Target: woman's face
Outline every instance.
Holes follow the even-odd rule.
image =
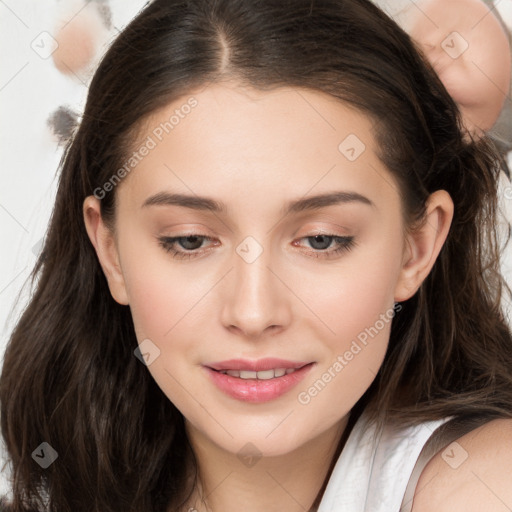
[[[406,262],[410,246],[404,237],[399,191],[394,179],[377,157],[370,119],[321,92],[287,87],[263,92],[226,83],[216,84],[176,101],[152,116],[144,126],[125,169],[128,174],[117,187],[117,218],[114,250],[119,272],[118,279],[108,278],[114,299],[130,306],[138,341],[155,381],[186,418],[187,426],[234,454],[251,442],[263,455],[285,454],[340,424],[377,375],[386,351],[395,301],[408,299],[415,291]]]

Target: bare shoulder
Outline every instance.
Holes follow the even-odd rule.
[[[508,512],[512,511],[512,419],[495,419],[461,437],[436,454],[429,462],[422,472],[415,490],[412,512]]]

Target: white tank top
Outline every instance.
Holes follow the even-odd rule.
[[[364,412],[355,424],[335,465],[318,508],[318,512],[410,512],[416,484],[423,469],[433,455],[463,435],[491,419],[484,415],[463,419],[446,418],[422,423],[416,426],[399,429],[386,425],[377,432],[375,423],[369,423]]]

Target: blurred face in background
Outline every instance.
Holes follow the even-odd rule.
[[[401,18],[403,27],[419,45],[426,55],[450,94],[459,106],[466,128],[478,135],[490,129],[497,120],[509,92],[511,69],[511,55],[507,36],[499,21],[482,0],[422,0],[409,6]]]

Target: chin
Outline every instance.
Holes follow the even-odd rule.
[[[206,442],[211,442],[220,448],[237,456],[242,459],[247,456],[257,458],[283,456],[296,450],[310,441],[312,429],[307,427],[301,419],[295,418],[291,421],[293,414],[287,419],[283,420],[288,415],[284,414],[277,422],[273,417],[271,421],[260,418],[254,422],[248,422],[247,415],[238,421],[234,418],[230,418],[222,427],[211,420],[207,425],[196,425],[187,427],[193,429],[195,434],[199,434]],[[298,432],[292,428],[295,424],[300,424],[301,428]],[[224,430],[223,426],[227,426],[228,433]]]

